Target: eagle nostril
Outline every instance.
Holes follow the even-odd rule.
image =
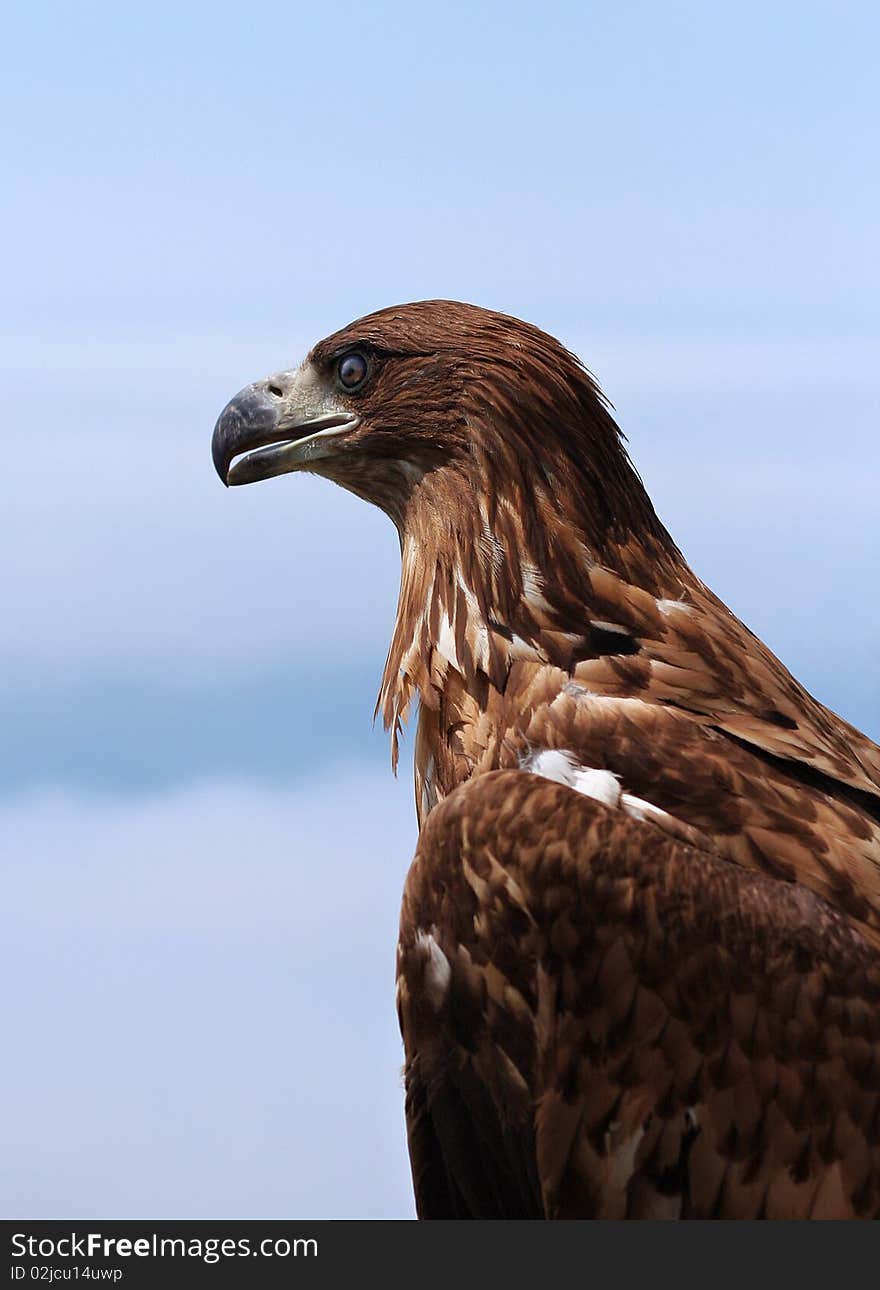
[[[283,398],[283,391],[279,385],[269,382],[266,387],[269,394],[277,398]]]

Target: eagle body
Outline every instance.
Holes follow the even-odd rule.
[[[692,572],[656,515],[590,374],[558,342],[519,320],[453,302],[424,302],[371,314],[317,345],[301,368],[249,386],[225,408],[214,433],[215,463],[230,484],[308,468],[384,508],[398,527],[403,561],[399,605],[378,703],[397,755],[399,730],[416,707],[415,786],[420,835],[403,896],[397,975],[398,1007],[405,1049],[406,1114],[417,1211],[425,1218],[853,1218],[880,1212],[880,748],[815,700]]]

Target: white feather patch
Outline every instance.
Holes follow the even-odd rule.
[[[693,607],[689,604],[680,600],[658,599],[656,602],[658,608],[662,614],[669,615],[677,611],[689,614],[693,612]]]
[[[629,636],[631,633],[631,629],[616,623],[605,620],[590,620],[590,626],[602,631]]]
[[[666,812],[645,800],[624,792],[621,796],[620,805],[625,812],[634,818],[647,822],[657,822],[661,820],[671,818]]]
[[[453,627],[445,610],[440,616],[438,636],[436,647],[439,653],[456,669],[460,669],[460,664],[457,655]]]
[[[487,666],[489,657],[488,630],[481,613],[476,595],[473,591],[464,581],[460,571],[456,571],[456,580],[464,595],[468,611],[468,635],[471,639],[471,645],[476,663],[483,668]]]
[[[522,567],[523,596],[527,603],[534,609],[544,612],[549,611],[551,607],[544,594],[544,581],[536,566],[526,563]]]
[[[619,805],[622,792],[617,777],[609,771],[584,767],[577,764],[570,753],[560,750],[544,750],[531,756],[523,766],[529,772],[565,785],[614,809]]]
[[[627,814],[644,822],[658,822],[671,819],[667,812],[649,802],[623,790],[617,775],[610,771],[582,766],[576,762],[572,754],[562,750],[543,750],[531,755],[522,765],[523,769],[564,785],[593,799],[612,809],[621,809]]]
[[[428,931],[420,929],[416,932],[415,943],[426,959],[425,970],[425,988],[428,999],[434,1009],[439,1010],[445,1001],[451,978],[451,969],[448,959],[440,947],[433,933],[435,929]]]

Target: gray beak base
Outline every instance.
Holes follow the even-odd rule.
[[[212,435],[212,455],[215,468],[222,482],[228,486],[237,486],[265,479],[301,468],[312,459],[327,455],[328,447],[323,440],[338,436],[356,427],[360,418],[348,412],[330,410],[311,417],[302,407],[293,410],[285,399],[272,391],[270,381],[256,383],[246,387],[233,397],[220,414]]]

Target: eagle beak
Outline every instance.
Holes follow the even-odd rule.
[[[242,485],[300,469],[332,451],[330,442],[357,428],[361,418],[336,403],[336,396],[322,388],[311,369],[307,367],[294,372],[283,372],[245,387],[231,399],[219,416],[212,436],[212,456],[217,473],[227,486]]]

